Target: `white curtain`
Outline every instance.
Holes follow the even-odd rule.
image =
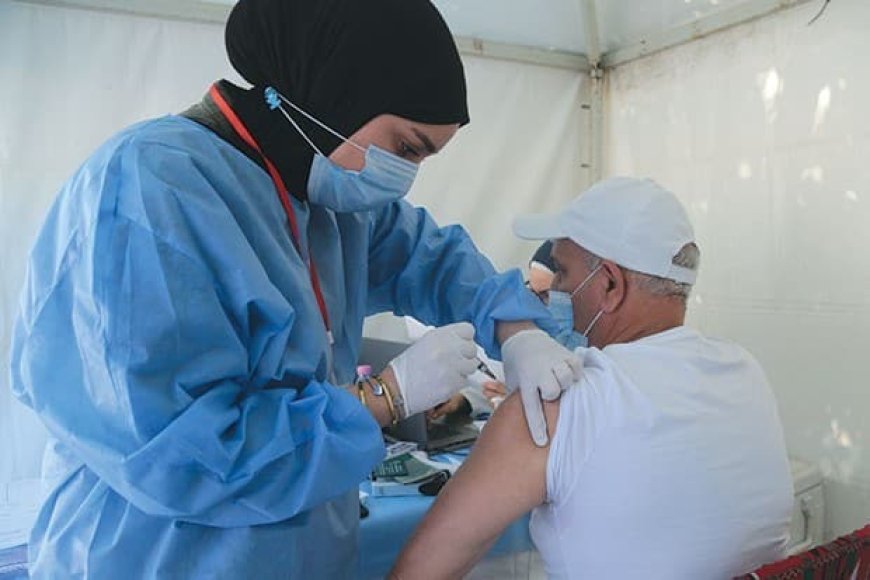
[[[140,119],[179,111],[199,99],[212,81],[223,76],[236,80],[223,53],[223,26],[11,2],[0,2],[0,264],[0,484],[0,549],[23,542],[40,499],[38,476],[45,433],[36,417],[11,397],[8,386],[8,348],[29,247],[59,186],[97,145],[120,128]],[[441,223],[460,222],[469,227],[479,244],[501,268],[517,265],[525,260],[533,246],[513,240],[508,221],[519,212],[551,209],[577,192],[586,180],[582,151],[585,118],[581,114],[582,86],[580,73],[474,58],[466,60],[472,121],[441,156],[425,164],[411,198],[431,208]]]
[[[870,53],[870,4],[864,0],[838,0],[811,26],[806,25],[819,8],[813,2],[617,69],[609,75],[607,153],[609,174],[650,175],[675,191],[687,205],[700,240],[702,259],[699,281],[690,309],[692,322],[708,333],[734,338],[755,353],[767,371],[777,397],[790,452],[820,465],[825,475],[829,534],[842,534],[870,521],[870,394],[867,359],[870,348],[870,129],[870,86],[866,58]]]

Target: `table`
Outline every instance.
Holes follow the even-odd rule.
[[[0,549],[0,580],[25,580],[28,578],[27,569],[27,550],[25,545],[4,549]]]

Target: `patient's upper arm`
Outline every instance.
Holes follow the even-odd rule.
[[[520,397],[516,393],[505,400],[487,424],[471,454],[445,488],[401,555],[391,578],[441,578],[461,576],[482,556],[503,530],[515,520],[546,500],[548,448],[535,446],[529,433]],[[545,403],[545,412],[552,441],[557,424],[560,402]]]
[[[536,447],[529,432],[521,399],[518,393],[514,393],[503,402],[485,427],[469,461],[485,463],[488,470],[495,470],[516,479],[523,479],[522,483],[540,488],[542,492],[546,490],[546,467],[550,444],[544,447]],[[559,415],[560,401],[544,402],[544,409],[547,420],[549,441],[552,441],[556,431]],[[533,505],[540,504],[542,500]]]
[[[504,401],[487,424],[469,457],[446,488],[436,507],[452,513],[454,517],[476,523],[478,538],[494,538],[514,520],[545,501],[548,447],[536,447],[528,430],[520,396],[515,393]],[[558,420],[559,402],[544,403],[551,439]]]

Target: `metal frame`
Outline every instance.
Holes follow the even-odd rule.
[[[126,14],[210,23],[220,23],[225,22],[232,6],[213,3],[188,0],[15,0],[15,1],[32,4],[40,4]]]
[[[605,70],[712,34],[810,1],[806,0],[752,0],[707,16],[696,21],[661,33],[653,34],[604,54],[600,53],[598,24],[595,15],[595,0],[576,0],[582,3],[589,44],[587,55],[564,51],[502,43],[477,38],[455,37],[461,54],[588,72],[600,67]],[[232,6],[212,2],[196,0],[14,0],[21,2],[105,11],[155,17],[223,24]]]
[[[460,53],[465,55],[497,59],[585,72],[590,71],[590,62],[586,55],[564,51],[552,50],[512,44],[494,42],[480,39],[457,36],[455,40]]]
[[[582,0],[581,6],[587,37],[587,53],[589,61],[589,103],[583,107],[589,114],[587,147],[588,153],[587,163],[589,170],[589,185],[598,181],[603,176],[604,140],[604,72],[601,66],[601,57],[596,0]]]

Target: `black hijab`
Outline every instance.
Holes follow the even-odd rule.
[[[240,0],[229,15],[225,35],[227,51],[231,64],[254,88],[242,90],[225,82],[219,86],[267,154],[277,166],[293,195],[304,199],[313,151],[280,112],[268,109],[262,91],[272,85],[288,99],[347,137],[378,115],[388,113],[423,123],[435,124],[468,123],[465,80],[461,60],[447,25],[429,0]],[[342,142],[286,107],[285,108],[327,156]]]

